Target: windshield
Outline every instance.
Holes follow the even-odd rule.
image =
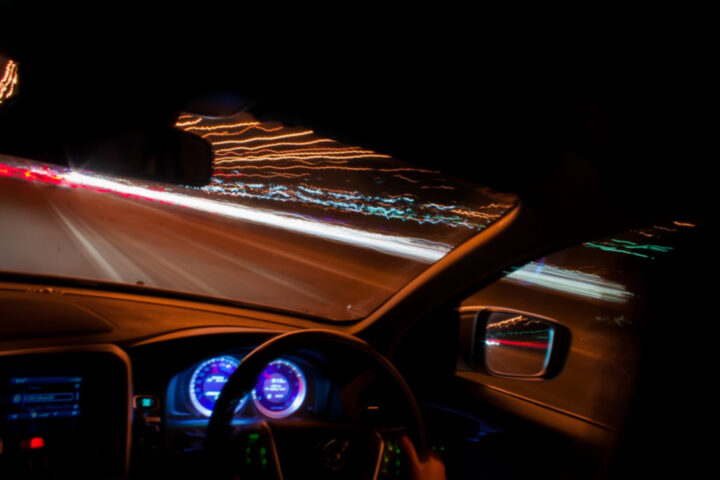
[[[213,119],[192,115],[180,115],[176,126],[207,139],[214,149],[214,172],[209,184],[202,187],[158,184],[61,167],[0,155],[0,270],[57,275],[145,285],[224,298],[340,321],[363,318],[408,282],[465,240],[479,233],[513,207],[515,196],[499,194],[428,169],[415,167],[379,153],[319,137],[309,129],[272,122],[259,122],[246,112],[229,118]]]

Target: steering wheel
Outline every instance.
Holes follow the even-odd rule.
[[[377,478],[386,453],[388,436],[380,428],[344,421],[333,423],[306,421],[269,420],[246,427],[234,428],[231,424],[238,402],[254,388],[258,376],[269,363],[284,355],[299,350],[337,348],[347,354],[358,354],[363,362],[375,373],[384,373],[398,388],[393,400],[400,401],[407,418],[402,429],[414,446],[419,458],[423,461],[429,454],[425,432],[418,404],[405,380],[389,360],[377,352],[368,344],[353,336],[328,330],[310,329],[283,334],[270,339],[245,356],[227,382],[217,400],[208,424],[205,450],[220,478],[242,478],[252,476],[267,478],[339,478],[365,480]],[[252,459],[248,456],[260,451],[265,457]],[[389,450],[399,456],[399,451],[391,446]]]

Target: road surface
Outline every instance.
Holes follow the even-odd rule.
[[[367,249],[280,229],[196,211],[192,209],[109,193],[49,184],[16,178],[0,178],[0,270],[69,276],[145,285],[230,298],[338,319],[357,318],[366,314],[427,267],[427,263],[417,262]]]

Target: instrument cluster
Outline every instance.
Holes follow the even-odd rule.
[[[255,419],[259,418],[282,419],[318,409],[318,389],[323,390],[326,382],[320,381],[311,363],[305,359],[292,357],[276,359],[268,364],[258,376],[253,389],[238,402],[235,414],[235,419]],[[205,359],[173,377],[167,391],[167,421],[180,422],[186,421],[196,425],[206,423],[225,384],[239,365],[243,357],[242,353],[220,355]]]

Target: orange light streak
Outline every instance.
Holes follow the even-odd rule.
[[[242,168],[249,163],[275,162],[292,158],[296,164],[307,165],[305,166],[312,167],[319,164],[316,162],[311,162],[306,159],[301,158],[283,157],[277,160],[271,159],[267,160],[263,159],[257,160],[250,160],[240,157],[231,157],[224,159],[215,159],[213,163],[216,165],[227,163],[231,164],[235,164],[238,168]],[[332,165],[338,165],[347,164],[348,162],[344,160],[326,160],[325,163]],[[325,157],[317,157],[324,160],[325,160]],[[237,163],[239,162],[246,162],[244,163]]]
[[[320,139],[316,140],[302,142],[279,142],[253,147],[237,146],[239,147],[228,147],[220,149],[216,149],[216,154],[241,150],[244,151],[251,151],[260,150],[264,148],[270,147],[281,146],[299,146],[316,144],[321,143],[334,143],[334,141],[329,139]],[[216,145],[217,141],[213,144]]]
[[[407,181],[411,183],[419,183],[419,181],[418,180],[414,180],[404,176],[403,175],[395,174],[394,177]]]
[[[488,220],[497,218],[501,215],[497,214],[491,214],[463,209],[452,209],[451,212],[456,214],[465,216],[470,217],[480,218]]]
[[[292,160],[313,159],[324,160],[322,159],[340,160],[344,160],[368,158],[385,158],[384,156],[373,154],[350,154],[348,151],[348,154],[338,155],[332,155],[326,154],[320,155],[313,153],[304,154],[300,153],[289,155],[272,154],[264,155],[258,155],[239,157],[225,158],[221,160],[217,160],[217,163],[221,162],[240,161],[260,161],[265,160],[269,161],[276,160]]]
[[[343,148],[329,147],[310,147],[312,148],[277,150],[268,148],[266,149],[260,149],[254,148],[252,153],[266,153],[264,152],[282,154],[305,153],[323,153],[321,152],[336,153],[348,152],[357,153],[376,153],[370,150],[364,150],[357,147],[347,147]]]
[[[209,131],[227,128],[234,128],[260,125],[260,122],[256,121],[251,121],[247,122],[243,122],[230,124],[225,124],[206,126],[191,126],[184,129],[186,130]]]
[[[0,104],[6,99],[10,98],[14,94],[15,88],[18,82],[17,67],[17,63],[11,60],[8,60],[2,77],[0,80]]]
[[[189,126],[194,125],[202,121],[202,118],[197,118],[193,120],[190,120],[183,122],[179,118],[175,125],[175,127],[184,128]]]
[[[271,128],[258,125],[256,126],[249,126],[239,131],[235,132],[229,131],[211,132],[202,134],[202,138],[208,138],[212,136],[236,136],[245,133],[250,130],[255,129],[267,132],[273,132],[278,131],[283,129],[284,127],[280,126]]]
[[[696,224],[691,223],[687,222],[673,221],[673,224],[683,227],[687,227],[691,228],[696,227]]]
[[[212,176],[217,177],[226,177],[230,178],[237,177],[269,178],[282,178],[293,179],[305,177],[309,173],[282,173],[262,174],[258,173],[236,174],[230,174],[217,172]]]
[[[313,134],[313,130],[305,130],[305,131],[289,133],[280,135],[273,136],[259,137],[253,137],[248,139],[236,140],[229,140],[214,142],[215,145],[228,144],[242,144],[249,143],[266,140],[272,140],[284,138],[289,138],[294,137],[305,136]]]
[[[362,167],[328,166],[313,166],[309,171],[320,170],[337,170],[360,171],[396,172],[410,172],[433,173],[439,173],[439,172],[432,170],[409,168],[380,168]],[[240,166],[233,166],[229,167],[223,166],[217,166],[216,169],[223,170],[247,170],[252,169],[275,170],[286,170],[307,169],[303,166],[265,166],[244,165]]]

